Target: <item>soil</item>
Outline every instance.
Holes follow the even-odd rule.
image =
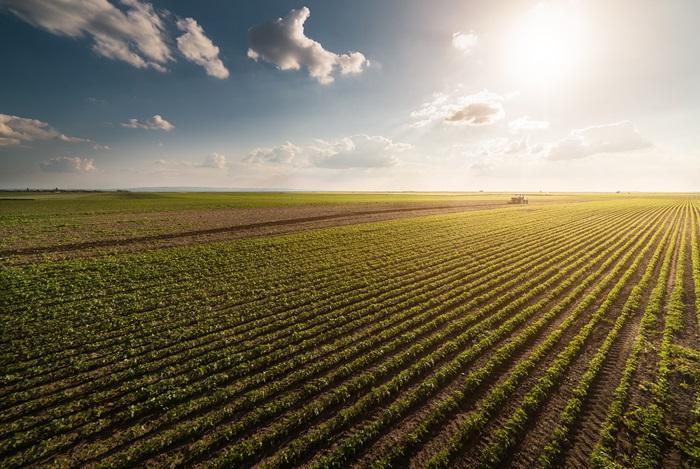
[[[9,264],[24,264],[40,260],[57,260],[108,254],[139,252],[160,248],[208,243],[236,239],[295,232],[312,229],[430,215],[478,210],[514,207],[504,202],[480,202],[471,203],[388,203],[366,204],[321,205],[243,209],[204,210],[176,212],[160,212],[141,214],[131,214],[123,220],[111,214],[108,222],[99,218],[85,221],[77,227],[52,232],[41,238],[32,240],[31,245],[16,245],[0,250],[0,258]],[[135,230],[121,229],[121,225],[148,226],[148,232],[141,228]],[[105,237],[105,231],[115,233]]]

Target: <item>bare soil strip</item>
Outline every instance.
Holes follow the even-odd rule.
[[[512,205],[495,202],[480,204],[417,206],[398,206],[385,209],[356,211],[351,205],[337,213],[321,215],[275,219],[258,222],[151,235],[117,239],[107,239],[41,246],[33,246],[0,250],[0,258],[20,257],[24,259],[12,263],[24,263],[32,260],[41,255],[52,254],[60,254],[59,258],[81,257],[92,254],[127,252],[137,252],[154,248],[187,245],[292,232],[327,227],[388,220],[415,216],[512,207]],[[284,212],[288,215],[300,211],[288,207]],[[307,209],[299,214],[308,213]],[[265,213],[259,210],[263,218]],[[318,211],[323,212],[321,206]]]

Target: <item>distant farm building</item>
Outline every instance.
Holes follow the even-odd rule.
[[[517,194],[512,196],[509,203],[512,204],[528,204],[528,198],[523,194]]]

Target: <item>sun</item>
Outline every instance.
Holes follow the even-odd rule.
[[[553,84],[576,72],[580,65],[586,43],[582,16],[569,1],[565,3],[539,3],[515,24],[507,42],[507,67],[518,80],[532,81],[543,84]]]

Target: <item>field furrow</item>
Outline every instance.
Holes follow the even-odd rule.
[[[0,318],[5,322],[0,337],[0,467],[55,466],[78,467],[546,467],[603,468],[616,464],[639,467],[692,467],[699,457],[698,320],[700,313],[700,206],[695,196],[640,195],[623,197],[591,196],[587,200],[411,217],[154,250],[83,256],[63,260],[34,258],[0,268]]]

